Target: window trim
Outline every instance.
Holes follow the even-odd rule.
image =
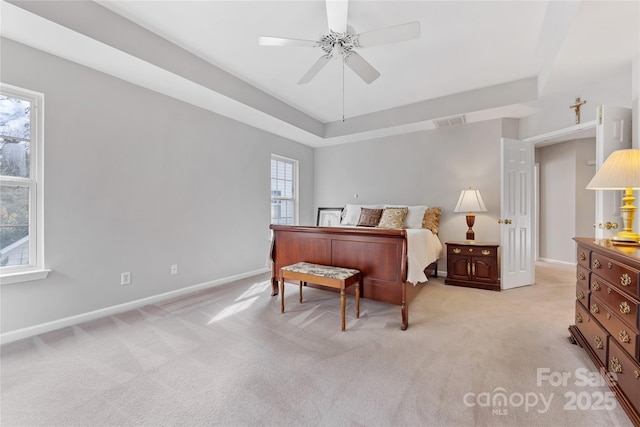
[[[292,163],[294,168],[293,175],[293,194],[292,198],[294,203],[293,225],[299,225],[299,161],[295,159],[275,154],[271,154],[270,160],[282,161]],[[291,200],[290,198],[284,197],[275,197],[271,196],[270,201],[277,200]],[[272,177],[270,172],[270,183]],[[270,188],[271,190],[271,183]]]
[[[44,148],[44,94],[4,83],[0,83],[0,94],[30,101],[32,107],[30,145],[31,145],[29,179],[15,177],[3,178],[1,183],[26,187],[30,188],[29,209],[29,257],[30,263],[27,265],[0,267],[0,284],[9,284],[46,278],[50,270],[45,268],[44,253],[44,194],[43,190]]]

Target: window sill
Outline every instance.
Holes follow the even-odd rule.
[[[23,282],[37,280],[45,279],[51,271],[50,269],[43,269],[39,270],[34,270],[22,272],[18,272],[7,274],[0,276],[0,283],[1,285],[18,283]]]

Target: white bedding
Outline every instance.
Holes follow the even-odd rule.
[[[424,273],[424,269],[430,264],[438,259],[443,247],[437,235],[434,235],[429,229],[406,229],[407,239],[407,252],[408,262],[407,281],[415,285],[420,282],[425,282],[429,280]]]

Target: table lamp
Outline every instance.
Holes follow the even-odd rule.
[[[632,242],[636,243],[640,242],[640,235],[633,231],[633,225],[636,208],[633,204],[635,198],[632,191],[640,189],[640,149],[624,149],[615,151],[611,154],[597,171],[595,175],[586,188],[594,190],[624,190],[625,192],[622,199],[624,204],[620,209],[623,221],[623,229],[611,239],[615,242]]]
[[[466,233],[466,240],[471,241],[475,241],[475,234],[472,228],[475,222],[475,217],[474,212],[486,212],[487,210],[480,194],[479,190],[473,190],[470,188],[467,190],[463,190],[460,195],[459,199],[453,212],[467,212],[466,221],[469,228]]]

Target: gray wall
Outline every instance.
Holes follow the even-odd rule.
[[[273,153],[300,160],[300,221],[307,224],[313,220],[313,149],[267,133],[45,53],[2,38],[1,82],[45,93],[45,240],[46,266],[53,270],[48,279],[1,286],[1,331],[7,332],[112,306],[183,288],[264,268],[269,246],[270,196],[270,155]],[[120,272],[131,271],[132,285],[120,287]],[[170,264],[179,264],[179,275],[169,275]]]
[[[517,130],[511,120],[493,120],[343,145],[333,146],[316,149],[315,164],[315,185],[316,207],[340,207],[347,203],[370,204],[388,203],[393,204],[440,206],[443,210],[439,236],[442,242],[465,239],[466,228],[465,213],[452,213],[461,191],[470,187],[479,188],[489,212],[477,214],[474,228],[477,241],[499,242],[500,230],[497,221],[500,214],[500,136],[512,136]],[[446,270],[446,257],[442,257],[439,265],[442,270]]]
[[[544,260],[575,263],[575,244],[572,238],[576,236],[593,236],[593,227],[595,211],[595,192],[584,189],[595,172],[595,167],[586,165],[587,160],[595,160],[595,139],[583,139],[564,142],[536,149],[536,160],[539,164],[539,215],[539,257]]]

